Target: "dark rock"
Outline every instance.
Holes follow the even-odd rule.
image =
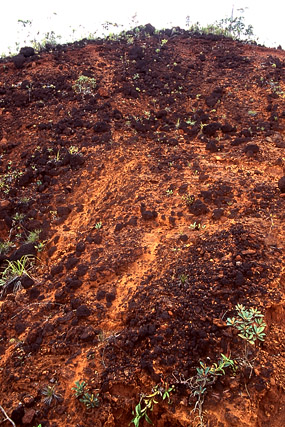
[[[55,293],[55,301],[59,303],[61,303],[65,301],[67,296],[67,293],[65,289],[63,288],[61,289],[57,289],[57,291]]]
[[[81,304],[81,299],[79,298],[73,298],[71,301],[71,306],[73,310],[77,309]]]
[[[11,415],[11,419],[16,423],[21,423],[22,419],[24,415],[24,408],[21,404],[14,409],[13,408]]]
[[[81,264],[79,264],[77,269],[76,274],[77,277],[81,277],[85,275],[87,272],[89,268],[87,265]]]
[[[128,224],[128,225],[135,226],[137,226],[137,219],[139,219],[135,216],[133,216],[129,219]]]
[[[154,219],[158,216],[157,212],[155,210],[151,211],[150,210],[146,210],[145,206],[142,202],[140,209],[141,213],[143,219],[147,220]]]
[[[66,287],[70,289],[75,290],[81,287],[82,285],[82,281],[75,277],[68,277],[66,280]]]
[[[93,340],[95,336],[95,332],[93,328],[90,326],[86,328],[85,328],[81,335],[80,336],[80,340],[88,342]]]
[[[83,156],[79,154],[72,154],[69,159],[69,162],[72,169],[77,168],[75,167],[82,166],[85,162],[85,160]]]
[[[30,57],[36,54],[35,53],[35,52],[33,48],[31,47],[24,47],[20,49],[20,54],[22,54],[25,58]]]
[[[28,295],[30,300],[33,300],[37,299],[40,295],[40,290],[38,288],[34,287],[33,287],[29,290]]]
[[[70,257],[65,264],[66,270],[70,270],[75,267],[75,265],[79,262],[78,258],[74,257]]]
[[[189,238],[188,237],[186,234],[181,234],[183,235],[179,235],[181,236],[179,237],[182,242],[187,242]]]
[[[212,219],[214,220],[218,220],[223,216],[224,212],[224,210],[219,208],[218,209],[214,209],[213,213],[212,214]]]
[[[238,287],[243,285],[245,281],[244,276],[239,270],[236,274],[235,283],[237,287],[238,285]]]
[[[24,425],[32,423],[33,420],[36,413],[36,411],[32,408],[28,408],[30,409],[25,409],[25,413],[22,419],[22,422]]]
[[[82,242],[79,242],[76,246],[76,252],[80,253],[84,252],[86,247],[85,243],[81,241]]]
[[[252,155],[257,153],[261,150],[259,150],[259,146],[255,144],[250,144],[246,145],[246,146],[243,151],[247,154]]]
[[[99,232],[98,232],[93,236],[92,237],[92,242],[96,244],[101,244],[102,242],[102,234]]]
[[[18,185],[21,187],[23,187],[29,184],[34,179],[34,175],[32,170],[30,170],[28,171],[19,177],[18,181]]]
[[[51,270],[51,275],[53,276],[59,274],[63,271],[63,264],[61,263],[59,264],[58,264],[52,267]]]
[[[28,289],[33,286],[35,282],[34,281],[31,277],[27,275],[22,275],[20,281],[21,281],[21,285],[22,285],[24,289]]]
[[[155,219],[157,216],[158,215],[156,211],[152,211],[146,210],[141,212],[142,217],[144,220],[148,220]]]
[[[29,256],[27,255],[36,256],[37,252],[36,247],[35,249],[34,243],[27,243],[25,244],[24,244],[18,249],[14,252],[12,254],[9,259],[11,260],[9,261],[15,261],[19,260],[24,256]]]
[[[202,215],[207,213],[208,211],[208,209],[206,205],[199,199],[196,199],[192,204],[188,206],[189,211],[193,214],[196,215]]]
[[[278,182],[278,187],[281,193],[285,193],[285,176],[284,176],[280,178]]]
[[[57,213],[59,217],[67,216],[71,212],[71,208],[68,206],[61,206],[57,207]]]
[[[23,54],[19,54],[15,56],[12,59],[12,61],[17,69],[18,69],[22,68],[26,60],[25,56]]]
[[[110,293],[106,293],[106,300],[107,302],[111,302],[114,301],[116,297],[115,292],[108,292]]]
[[[215,123],[211,123],[203,127],[203,134],[207,135],[208,136],[214,136],[219,129],[221,129],[221,124],[219,123],[213,122]]]
[[[123,229],[124,225],[123,223],[117,223],[115,227],[114,231],[117,232]]]
[[[144,52],[142,47],[138,46],[133,46],[129,51],[129,57],[131,60],[135,60],[142,59],[144,55]]]
[[[219,100],[221,99],[223,93],[223,89],[219,87],[216,87],[213,92],[205,99],[206,104],[209,108],[213,108],[218,101]]]
[[[183,183],[183,185],[182,183],[178,190],[179,195],[182,195],[186,193],[188,188],[188,184],[187,183]]]
[[[96,297],[98,301],[99,301],[105,298],[106,292],[107,291],[102,290],[98,290],[97,293]]]
[[[216,144],[216,141],[212,140],[208,142],[206,146],[206,150],[210,151],[211,152],[218,152],[219,149],[218,148]]]
[[[90,316],[91,315],[91,311],[90,310],[87,306],[83,304],[84,305],[80,305],[76,310],[76,316],[79,318],[85,318]]]
[[[42,328],[35,328],[37,329],[32,328],[29,332],[26,338],[25,343],[25,344],[29,346],[29,349],[32,349],[33,351],[37,351],[41,344],[43,340],[42,334],[43,330]]]
[[[144,28],[145,33],[150,34],[148,35],[153,35],[155,32],[155,27],[153,26],[149,23],[145,25]]]
[[[18,335],[22,334],[26,329],[27,328],[27,324],[23,323],[25,322],[20,321],[16,321],[15,326],[15,331],[17,334]]]
[[[109,124],[105,122],[101,121],[95,124],[93,128],[94,132],[98,133],[103,132],[109,132],[111,128]]]
[[[231,125],[227,123],[223,125],[222,124],[221,129],[223,133],[227,133],[236,132],[236,127],[234,127]]]

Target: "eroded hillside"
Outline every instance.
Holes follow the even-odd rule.
[[[252,368],[236,361],[234,370],[229,369],[205,392],[204,421],[208,426],[283,427],[285,418],[284,405],[285,364],[284,345],[284,181],[285,111],[284,52],[213,36],[204,37],[182,32],[153,33],[152,26],[146,26],[139,36],[131,34],[122,40],[85,41],[69,46],[60,46],[35,55],[31,49],[24,49],[19,57],[1,61],[0,68],[0,222],[2,287],[0,306],[1,331],[0,338],[0,404],[18,426],[128,426],[141,393],[149,393],[156,384],[176,385],[169,404],[161,399],[148,414],[156,427],[199,425],[198,413],[192,411],[196,401],[186,380],[195,376],[200,361],[210,366],[219,360],[221,353],[234,360],[243,354],[244,343],[234,328],[227,326],[226,319],[235,315],[235,304],[258,308],[266,317],[265,341],[248,347]],[[90,395],[99,397],[90,410],[74,396],[75,381],[86,381]],[[12,263],[18,260],[27,262],[22,275],[7,271],[8,260]]]

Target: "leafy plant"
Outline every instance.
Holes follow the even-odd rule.
[[[82,397],[78,400],[81,402],[89,409],[91,408],[98,407],[100,403],[98,398],[99,394],[100,393],[94,394],[90,394],[87,392],[85,392]]]
[[[74,392],[76,398],[77,398],[83,395],[86,390],[86,382],[84,381],[81,382],[77,381],[75,382],[75,386],[71,388]]]
[[[96,80],[97,79],[82,75],[76,80],[76,81],[74,85],[73,86],[73,90],[78,94],[84,94],[82,95],[92,94],[94,90],[96,87]]]
[[[27,243],[33,243],[38,241],[39,240],[39,236],[42,230],[40,229],[35,229],[34,231],[30,231],[27,237]]]
[[[148,395],[142,394],[139,402],[136,406],[134,411],[132,413],[134,416],[130,424],[134,424],[135,427],[138,427],[141,419],[144,418],[148,424],[153,424],[150,418],[149,419],[148,411],[153,411],[154,405],[158,403],[157,398],[160,397],[164,400],[167,399],[170,404],[170,393],[174,390],[174,386],[169,386],[166,382],[163,386],[157,385],[152,389],[152,393]]]
[[[247,310],[242,304],[237,304],[235,308],[237,312],[237,317],[227,318],[227,325],[235,327],[239,332],[238,336],[245,340],[244,355],[244,359],[242,359],[242,362],[249,366],[253,367],[250,362],[248,358],[249,354],[249,349],[248,344],[255,345],[256,341],[263,341],[266,335],[264,331],[266,327],[266,323],[264,321],[264,316],[257,309],[252,307]]]
[[[219,376],[225,375],[225,368],[232,367],[230,368],[235,369],[235,362],[223,354],[221,354],[221,357],[218,363],[214,363],[210,366],[208,366],[204,363],[200,361],[200,367],[196,369],[196,375],[192,377],[185,380],[183,377],[179,379],[175,378],[177,382],[185,385],[189,388],[191,392],[191,396],[195,398],[196,402],[194,407],[193,412],[198,412],[197,419],[198,417],[198,422],[197,427],[205,427],[203,409],[204,400],[209,386],[213,385],[217,380]]]
[[[58,400],[62,397],[61,396],[60,394],[56,394],[54,386],[48,386],[50,385],[46,386],[45,386],[42,391],[42,395],[45,396],[43,400],[45,404],[49,405],[51,404],[53,400]]]
[[[227,326],[234,326],[240,333],[237,335],[249,343],[253,345],[255,344],[256,340],[264,341],[266,335],[264,331],[266,326],[266,324],[263,319],[264,319],[264,315],[259,311],[255,308],[251,308],[250,307],[248,311],[242,304],[237,304],[235,308],[236,308],[237,312],[237,317],[229,318],[227,320]]]
[[[95,229],[97,230],[101,229],[102,225],[102,222],[101,221],[95,224]]]

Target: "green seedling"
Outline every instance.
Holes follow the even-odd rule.
[[[96,230],[100,230],[102,227],[102,222],[101,221],[95,224],[95,228]]]

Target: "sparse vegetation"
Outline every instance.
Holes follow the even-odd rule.
[[[84,75],[80,75],[73,86],[73,90],[78,94],[82,94],[84,96],[88,94],[90,94],[88,95],[94,94],[94,88],[95,90],[97,84],[95,78],[92,78]]]

